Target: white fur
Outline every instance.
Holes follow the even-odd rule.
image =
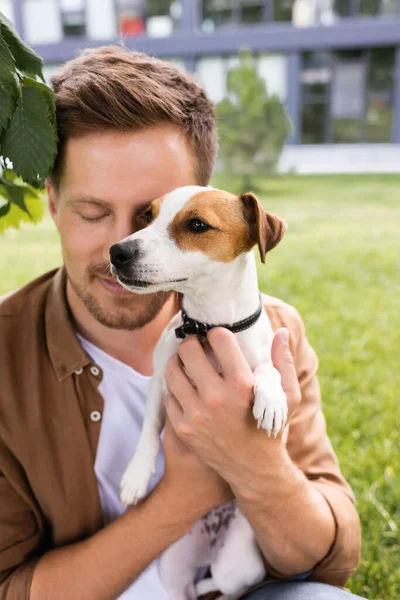
[[[168,226],[177,213],[195,193],[211,189],[194,186],[179,189],[165,196],[158,216],[152,224],[123,241],[141,240],[141,254],[135,264],[135,279],[155,282],[149,288],[129,288],[136,293],[148,293],[173,289],[184,294],[183,305],[189,316],[197,320],[211,323],[232,324],[251,315],[260,305],[255,260],[252,252],[240,256],[229,263],[216,262],[200,252],[183,252],[168,233]],[[161,557],[160,566],[163,582],[172,600],[194,600],[208,588],[221,591],[228,598],[236,598],[248,588],[262,580],[265,574],[264,564],[249,523],[235,504],[234,511],[228,526],[221,531],[213,546],[206,530],[207,519],[218,518],[218,508],[196,524],[190,534],[173,544]],[[121,485],[121,499],[124,506],[136,503],[144,497],[159,449],[159,438],[165,419],[163,400],[166,390],[164,372],[168,359],[177,352],[181,340],[175,337],[174,329],[182,323],[179,313],[172,320],[162,334],[154,353],[154,375],[148,399],[142,433],[136,452],[123,477]],[[255,376],[253,414],[258,426],[275,436],[284,429],[287,417],[286,397],[282,389],[279,372],[272,366],[270,355],[273,332],[265,311],[252,327],[236,334],[240,346]],[[212,578],[193,585],[198,567],[211,565]],[[170,284],[171,280],[185,278],[184,282]]]

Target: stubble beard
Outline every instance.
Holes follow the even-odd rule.
[[[150,323],[159,313],[165,304],[174,292],[158,292],[154,294],[149,294],[147,298],[147,303],[142,305],[140,308],[135,307],[130,296],[114,296],[115,309],[106,309],[102,307],[100,301],[87,289],[89,286],[73,280],[68,273],[68,278],[72,287],[91,315],[99,322],[103,325],[111,329],[131,331],[141,328]],[[109,265],[92,265],[86,269],[86,279],[90,284],[98,276],[110,275],[110,270]]]

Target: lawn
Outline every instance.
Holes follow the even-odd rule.
[[[363,527],[363,544],[361,564],[349,583],[352,591],[371,600],[398,600],[400,596],[400,445],[399,441],[400,419],[400,373],[397,353],[400,349],[400,176],[284,177],[257,182],[265,207],[286,219],[290,228],[280,246],[268,256],[266,265],[259,268],[261,289],[296,306],[305,321],[309,339],[320,357],[320,378],[329,434],[340,460],[342,471],[354,489]],[[60,264],[61,259],[56,232],[47,216],[40,226],[25,226],[21,231],[11,231],[1,238],[0,294],[12,290],[48,269]],[[225,187],[222,178],[215,178],[215,185]]]

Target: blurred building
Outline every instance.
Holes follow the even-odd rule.
[[[123,41],[127,47],[171,60],[197,75],[213,101],[218,102],[225,95],[227,70],[235,63],[237,52],[242,46],[250,47],[257,56],[258,69],[270,92],[277,93],[287,107],[294,129],[283,159],[282,168],[294,167],[301,171],[352,171],[356,170],[400,171],[400,0],[0,0],[0,10],[13,20],[20,34],[45,60],[47,77],[60,63],[75,56],[80,48]]]

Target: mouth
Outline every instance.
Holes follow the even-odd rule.
[[[182,278],[163,282],[153,281],[148,281],[136,279],[130,279],[120,274],[118,276],[118,281],[121,285],[131,288],[129,289],[136,288],[146,288],[152,286],[169,286],[174,283],[184,282],[188,280],[188,278]]]

